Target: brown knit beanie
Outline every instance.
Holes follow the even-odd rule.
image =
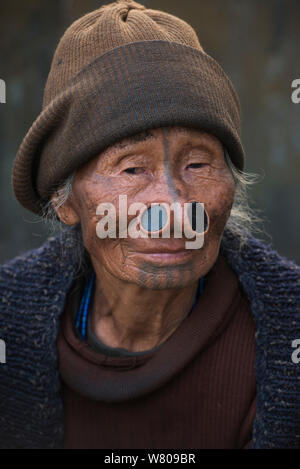
[[[120,139],[151,128],[179,125],[204,130],[216,136],[223,144],[236,167],[242,171],[244,164],[244,153],[240,138],[240,110],[239,101],[231,82],[217,62],[204,52],[192,27],[182,20],[165,12],[149,9],[131,0],[119,0],[113,3],[107,4],[75,21],[65,32],[56,49],[44,92],[43,109],[23,140],[16,157],[13,170],[12,179],[15,195],[24,207],[38,214],[42,214],[42,208],[56,188],[80,166]]]

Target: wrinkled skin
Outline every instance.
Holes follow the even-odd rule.
[[[97,276],[96,289],[92,304],[92,321],[95,332],[104,343],[113,347],[121,347],[135,351],[146,350],[160,344],[172,334],[191,308],[197,286],[197,280],[209,272],[217,258],[223,231],[233,203],[235,187],[232,175],[225,162],[223,146],[216,137],[201,131],[179,127],[169,127],[143,132],[133,139],[127,138],[108,148],[77,171],[73,186],[73,194],[63,207],[57,210],[59,216],[64,223],[72,225],[80,222],[85,246],[90,255]],[[101,202],[111,202],[117,209],[120,194],[127,195],[128,203],[141,202],[147,205],[155,202],[178,203],[183,204],[193,200],[203,203],[209,216],[209,228],[205,236],[203,248],[196,250],[185,250],[186,239],[147,239],[98,239],[95,228],[99,220],[96,209]],[[182,249],[181,254],[162,254],[167,249]],[[153,255],[148,252],[161,251]]]

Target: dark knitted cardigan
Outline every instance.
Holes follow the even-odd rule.
[[[59,448],[63,446],[64,425],[60,381],[57,365],[57,339],[61,315],[64,309],[67,294],[78,268],[72,255],[74,247],[69,239],[60,235],[48,239],[41,248],[29,252],[0,267],[0,338],[6,341],[6,364],[0,364],[0,448]],[[291,345],[292,341],[300,338],[300,267],[278,255],[272,248],[253,238],[249,238],[247,243],[240,252],[237,239],[225,231],[221,247],[249,298],[256,325],[256,361],[255,368],[257,388],[257,412],[253,430],[253,448],[300,448],[300,364],[294,364],[291,357],[294,350]]]

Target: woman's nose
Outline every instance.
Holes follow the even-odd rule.
[[[182,203],[187,200],[189,191],[190,189],[187,183],[184,181],[179,172],[172,168],[167,167],[163,166],[158,169],[153,175],[152,183],[147,187],[147,196],[148,200],[154,203],[159,201],[167,203],[170,205],[176,202]]]

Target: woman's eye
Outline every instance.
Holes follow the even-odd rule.
[[[141,173],[143,172],[143,168],[135,167],[131,167],[133,168],[128,168],[123,171],[126,172],[128,174],[136,175]]]
[[[189,168],[194,169],[201,168],[205,166],[205,163],[194,163],[190,164],[186,167]]]

